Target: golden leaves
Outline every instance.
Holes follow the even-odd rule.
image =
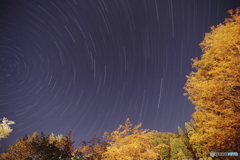
[[[161,146],[155,146],[151,143],[152,135],[147,133],[153,133],[157,131],[150,131],[147,129],[138,129],[140,128],[142,124],[141,123],[132,127],[132,125],[130,122],[129,117],[126,121],[124,127],[123,125],[119,125],[119,126],[116,130],[111,133],[105,132],[104,135],[104,139],[110,141],[111,146],[107,147],[107,152],[103,153],[104,160],[119,160],[123,159],[136,160],[146,159],[153,160],[157,159],[158,156],[160,151]]]
[[[196,107],[196,111],[192,116],[196,121],[195,125],[197,133],[193,134],[191,138],[191,142],[196,144],[201,142],[209,150],[216,148],[227,151],[235,146],[230,146],[230,141],[237,140],[236,134],[240,134],[239,124],[240,120],[240,112],[239,108],[240,100],[240,96],[238,86],[240,86],[240,13],[240,8],[238,8],[234,11],[230,9],[231,18],[225,19],[224,23],[220,24],[216,27],[211,27],[211,33],[206,33],[203,42],[199,44],[204,53],[199,61],[197,58],[193,60],[193,66],[196,70],[196,72],[192,72],[188,78],[187,82],[184,88],[187,92],[188,98]],[[229,145],[222,145],[227,142]]]

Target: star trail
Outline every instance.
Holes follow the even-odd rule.
[[[177,132],[177,126],[183,127],[184,123],[189,121],[194,111],[194,107],[184,94],[183,88],[186,81],[186,76],[192,71],[190,58],[199,57],[202,53],[199,44],[203,39],[205,33],[210,31],[210,27],[220,23],[229,16],[227,10],[240,6],[240,1],[234,0],[85,0],[26,0],[22,1],[10,0],[2,0],[0,8],[0,118],[6,117],[17,124],[11,125],[12,131],[8,139],[1,140],[1,151],[26,134],[30,135],[34,132],[43,132],[47,135],[51,133],[65,135],[71,129],[76,147],[82,140],[90,140],[95,133],[101,138],[104,131],[112,132],[129,117],[132,124],[144,123],[141,128],[155,130],[162,132]]]

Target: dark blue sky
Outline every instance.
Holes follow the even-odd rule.
[[[210,27],[218,24],[228,17],[227,10],[240,6],[240,1],[236,0],[43,0],[27,1],[2,0],[0,6],[0,118],[5,117],[16,122],[12,125],[13,131],[7,139],[1,141],[2,149],[11,144],[15,144],[16,139],[22,138],[26,134],[30,135],[34,132],[43,132],[47,135],[51,133],[66,135],[67,131],[72,130],[76,146],[83,140],[90,140],[94,133],[101,137],[104,131],[112,132],[129,117],[133,124],[143,123],[142,128],[146,129],[157,130],[161,132],[177,132],[177,126],[183,127],[185,122],[189,121],[194,110],[194,106],[183,96],[186,77],[192,70],[190,58],[198,57],[202,54],[199,44],[203,39],[205,33],[210,31]]]

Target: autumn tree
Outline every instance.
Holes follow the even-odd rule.
[[[193,160],[193,156],[191,152],[188,149],[185,143],[184,144],[184,140],[180,137],[176,138],[172,138],[170,142],[171,150],[171,159],[182,160],[184,159]]]
[[[63,148],[64,146],[63,142],[63,138],[64,138],[62,134],[61,136],[61,134],[56,136],[54,133],[52,133],[47,137],[49,138],[49,142],[50,144],[55,143],[55,145],[59,148]],[[36,131],[35,133],[37,133]]]
[[[87,141],[82,141],[81,143],[81,147],[80,147],[75,150],[74,149],[74,154],[87,160],[98,160],[102,159],[102,154],[105,152],[108,145],[108,143],[102,140],[98,137],[95,134],[92,139],[93,140]]]
[[[129,119],[126,119],[125,125],[119,125],[119,127],[114,131],[110,133],[106,132],[104,132],[104,139],[107,140],[110,145],[105,153],[103,153],[103,159],[106,160],[138,160],[143,159],[154,160],[159,158],[159,155],[161,151],[161,147],[167,147],[167,145],[163,144],[155,145],[151,142],[152,138],[152,134],[150,133],[154,133],[157,131],[150,131],[147,129],[138,129],[141,127],[141,123],[132,127],[132,124],[131,124]]]
[[[5,160],[14,160],[16,159],[23,160],[31,158],[35,157],[34,156],[34,149],[30,147],[29,142],[28,142],[23,139],[19,139],[17,140],[15,145],[10,145],[9,149],[7,149],[3,152],[6,152],[1,154],[0,159]],[[31,138],[35,137],[37,135],[33,134]]]
[[[155,146],[160,146],[161,153],[159,155],[160,160],[170,160],[171,157],[170,152],[171,151],[170,142],[171,138],[177,138],[178,136],[177,134],[168,132],[163,133],[159,132],[155,132],[157,133],[149,133],[152,137],[150,143]],[[163,144],[165,145],[162,145]]]
[[[181,149],[184,155],[186,155],[185,157],[189,158],[190,159],[196,159],[196,157],[193,150],[193,147],[189,141],[188,131],[186,127],[186,132],[185,132],[179,127],[178,126],[178,130],[180,143],[182,142],[183,144],[182,146],[184,147],[182,148]],[[187,125],[190,123],[185,123],[185,125]]]
[[[34,150],[34,154],[33,157],[37,157],[39,159],[57,159],[59,158],[61,154],[61,150],[56,146],[56,141],[54,141],[51,143],[49,143],[49,136],[45,136],[42,132],[40,136],[36,135],[33,139],[32,141],[28,141],[28,136],[26,136],[22,139],[27,142],[29,142],[29,148],[32,148]]]
[[[194,126],[194,120],[190,120],[190,122],[186,122],[185,125],[185,129],[186,129],[185,133],[179,126],[178,129],[178,138],[177,136],[174,140],[172,137],[171,142],[171,151],[172,155],[171,158],[180,159],[189,159],[187,160],[194,159],[202,159],[200,160],[207,159],[211,159],[211,157],[209,157],[210,150],[205,149],[202,144],[198,144],[190,142],[190,140],[192,136],[193,135],[197,134],[197,133]]]
[[[24,138],[18,139],[16,144],[14,145],[10,145],[10,148],[5,150],[5,151],[6,152],[1,154],[1,159],[15,160],[16,159],[22,160],[31,159],[39,159],[43,160],[52,159],[58,159],[62,158],[64,159],[71,158],[72,156],[73,148],[72,144],[73,144],[71,136],[71,132],[70,131],[66,137],[64,137],[61,135],[56,136],[53,134],[46,136],[42,133],[40,135],[36,132],[34,132],[31,136],[27,135],[26,134]]]
[[[110,145],[114,144],[116,141],[129,135],[136,132],[140,132],[138,130],[139,127],[140,129],[141,123],[133,128],[132,127],[132,123],[131,125],[130,120],[128,117],[125,122],[125,123],[124,127],[123,125],[119,125],[119,127],[114,131],[110,133],[106,132],[104,132],[103,139],[107,141]]]
[[[138,160],[143,159],[154,160],[158,159],[161,151],[161,146],[167,146],[164,144],[162,144],[155,146],[152,144],[150,142],[152,138],[153,137],[149,134],[131,134],[133,135],[129,135],[123,138],[118,140],[115,144],[109,147],[107,147],[107,153],[106,151],[103,155],[105,160],[110,160],[114,159],[119,160],[123,159],[130,160]]]
[[[57,147],[61,150],[61,157],[71,157],[73,152],[74,147],[73,144],[74,142],[72,140],[72,132],[70,131],[68,131],[67,136],[63,137],[62,140],[63,147],[61,148]]]
[[[185,138],[184,139],[187,146],[189,150],[193,154],[193,158],[196,159],[203,158],[201,157],[206,157],[208,154],[209,156],[210,150],[206,150],[203,146],[204,145],[190,142],[191,137],[197,133],[195,127],[194,129],[193,121],[194,123],[193,119],[191,122],[186,122],[185,125],[186,133],[184,134]]]
[[[187,76],[188,80],[184,88],[187,92],[188,98],[195,106],[196,111],[192,116],[197,123],[194,124],[196,131],[191,137],[190,142],[197,145],[203,145],[206,150],[212,150],[220,152],[235,151],[240,152],[240,96],[240,53],[240,7],[235,10],[228,10],[232,18],[225,19],[224,23],[220,24],[216,27],[211,27],[211,32],[205,34],[205,37],[203,41],[200,45],[204,53],[201,57],[201,59],[193,59],[193,67],[196,71]]]
[[[12,132],[12,130],[9,126],[9,125],[14,124],[16,123],[13,121],[11,121],[4,117],[2,120],[2,123],[0,125],[0,140],[4,138],[7,138],[8,137],[10,132]]]

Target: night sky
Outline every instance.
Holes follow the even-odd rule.
[[[16,125],[10,125],[13,130],[8,139],[1,140],[1,150],[11,144],[15,144],[16,139],[22,138],[26,134],[30,135],[34,132],[43,132],[47,135],[52,133],[65,135],[71,129],[76,147],[83,140],[90,140],[95,133],[101,138],[104,131],[112,132],[129,117],[133,125],[143,122],[142,129],[158,130],[160,132],[177,132],[177,126],[184,127],[184,123],[189,121],[194,111],[194,107],[184,94],[183,88],[186,81],[186,76],[192,71],[190,58],[199,57],[202,53],[199,44],[203,39],[205,33],[210,31],[210,27],[223,22],[225,18],[229,17],[227,10],[240,6],[240,1],[236,0],[33,0],[0,0],[0,118],[6,117],[10,120],[15,121]]]

